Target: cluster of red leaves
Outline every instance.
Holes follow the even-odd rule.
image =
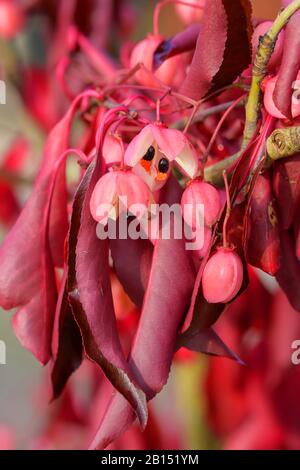
[[[243,112],[236,106],[245,95],[249,84],[252,26],[250,2],[245,0],[211,0],[206,3],[201,23],[190,26],[172,38],[167,39],[155,33],[138,45],[138,51],[131,42],[123,42],[118,59],[113,59],[102,49],[109,45],[109,28],[117,24],[122,34],[129,19],[121,1],[88,2],[82,13],[79,1],[37,2],[28,17],[38,11],[47,16],[53,40],[48,66],[56,65],[57,78],[67,98],[72,100],[66,112],[48,135],[40,170],[30,197],[0,249],[0,305],[6,309],[19,308],[13,319],[14,330],[21,343],[44,364],[51,363],[53,395],[56,399],[65,387],[70,376],[80,365],[84,356],[98,365],[117,391],[97,418],[102,421],[95,431],[92,448],[106,447],[128,429],[137,416],[142,426],[146,427],[148,416],[147,403],[165,386],[175,352],[179,347],[238,359],[223,343],[211,327],[226,308],[225,304],[208,303],[203,295],[201,283],[203,271],[210,255],[222,242],[224,223],[227,230],[227,241],[237,252],[243,263],[243,281],[239,295],[248,287],[247,262],[276,277],[295,308],[300,309],[299,289],[300,267],[295,248],[295,237],[299,237],[299,178],[286,177],[300,171],[298,156],[282,161],[261,175],[260,161],[265,151],[266,140],[276,125],[275,119],[264,112],[256,134],[235,164],[227,170],[230,181],[229,196],[232,209],[229,218],[225,206],[214,228],[211,245],[200,263],[185,247],[185,240],[158,238],[154,244],[149,240],[100,240],[96,233],[96,223],[90,212],[90,201],[97,182],[108,170],[104,156],[104,138],[116,127],[125,146],[148,124],[160,119],[165,126],[183,129],[197,151],[201,178],[208,167],[239,150],[243,123]],[[60,115],[65,104],[60,102],[61,95],[46,75],[30,68],[25,75],[23,87],[24,99],[30,111],[47,130]],[[111,268],[124,288],[138,309],[139,319],[130,347],[125,350],[117,323],[111,284]],[[80,175],[77,189],[66,186],[66,159],[70,146],[79,157]],[[170,204],[181,201],[182,189],[173,174],[157,196],[161,203]],[[229,114],[220,134],[214,134],[224,105],[229,103]],[[211,108],[221,109],[206,119],[188,120],[192,111],[196,114]],[[298,50],[285,46],[289,70]],[[81,130],[75,139],[71,134],[72,125],[80,120]],[[136,55],[144,60],[145,68],[131,61]],[[291,21],[289,34],[294,38],[297,30]],[[284,94],[292,78],[281,84]],[[31,79],[39,85],[32,94]]]
[[[84,361],[83,366],[66,386],[60,400],[52,404],[50,415],[46,399],[52,392],[44,385],[40,391],[40,404],[42,411],[48,418],[43,430],[29,445],[32,449],[66,449],[66,436],[68,436],[68,449],[85,449],[89,446],[99,426],[99,422],[104,414],[110,400],[114,388],[96,365],[89,361]],[[173,427],[164,422],[163,418],[158,416],[154,408],[150,407],[147,427],[143,433],[137,423],[110,445],[109,449],[165,449],[170,448],[174,449],[182,447],[180,433],[175,431],[176,426]],[[129,351],[139,319],[140,314],[138,310],[126,295],[121,285],[112,271],[111,274],[111,282],[115,303],[115,311],[123,348],[127,352]],[[84,394],[81,390],[84,382]]]

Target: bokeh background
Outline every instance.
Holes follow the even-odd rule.
[[[252,296],[243,299],[228,315],[228,320],[220,320],[218,327],[224,341],[234,349],[240,347],[249,352],[249,372],[241,371],[242,366],[230,363],[229,359],[215,359],[189,354],[180,354],[173,368],[167,388],[154,400],[153,407],[162,431],[154,430],[151,444],[131,439],[120,444],[125,448],[135,446],[171,446],[185,449],[244,448],[258,448],[262,446],[273,448],[297,448],[300,442],[299,433],[299,400],[294,396],[299,387],[300,376],[295,369],[282,379],[281,372],[289,362],[291,341],[297,338],[297,327],[300,334],[296,316],[280,293],[274,294],[278,287],[268,280],[263,279],[263,285],[255,276],[255,281],[259,286]],[[0,105],[0,181],[14,185],[16,202],[9,192],[1,189],[0,198],[1,240],[13,219],[18,205],[26,200],[40,161],[41,151],[52,116],[42,116],[43,126],[27,108],[27,103],[33,94],[38,101],[44,98],[47,91],[42,81],[34,81],[29,77],[19,76],[19,64],[42,64],[44,56],[43,44],[38,40],[43,28],[42,18],[36,15],[21,33],[12,39],[0,37],[0,56],[1,68],[7,84],[7,103]],[[60,438],[44,444],[40,437],[49,431],[49,424],[56,412],[58,404],[48,404],[47,392],[48,374],[27,351],[22,348],[14,336],[11,327],[12,313],[0,311],[0,339],[5,341],[7,348],[7,365],[0,365],[0,448],[27,448],[48,447],[72,448],[75,441],[80,448],[81,425],[66,418]],[[139,20],[131,34],[134,41],[141,38],[151,29],[152,1],[139,0],[134,3]],[[259,18],[273,19],[280,6],[280,0],[253,0],[254,15]],[[161,29],[168,36],[181,27],[180,19],[169,8],[164,9],[161,18]],[[275,373],[268,375],[266,366],[261,359],[266,351],[277,356],[272,358]],[[92,373],[87,365],[78,380],[83,388]],[[13,171],[5,170],[4,163],[7,158],[11,159]],[[32,88],[37,82],[41,88],[37,91]],[[160,442],[155,441],[159,433],[161,437]]]

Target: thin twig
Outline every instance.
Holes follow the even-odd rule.
[[[227,101],[229,102],[222,103],[205,109],[201,110],[197,113],[195,115],[190,125],[197,123],[200,123],[205,121],[205,119],[213,115],[221,113],[225,111],[233,105],[234,101]],[[185,127],[188,119],[184,118],[174,123],[171,127],[178,129],[181,129]],[[240,107],[244,106],[246,99],[245,101],[245,97],[236,107]]]
[[[236,100],[232,103],[230,107],[228,107],[224,114],[222,116],[218,124],[217,125],[208,145],[204,155],[203,154],[202,162],[206,162],[216,138],[224,122],[233,109],[241,102],[244,101],[245,96],[241,96]]]

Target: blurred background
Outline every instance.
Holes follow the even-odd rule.
[[[299,397],[300,367],[291,366],[291,343],[300,337],[299,319],[275,284],[253,272],[252,290],[237,300],[217,324],[217,329],[224,341],[247,362],[247,366],[242,366],[227,359],[210,358],[181,351],[177,355],[168,385],[152,404],[152,413],[149,428],[142,437],[137,429],[130,432],[116,445],[120,448],[166,448],[199,449],[236,448],[300,448],[300,424]],[[0,234],[1,240],[14,221],[29,193],[40,162],[42,148],[47,134],[65,106],[63,98],[54,101],[53,96],[60,96],[54,83],[55,77],[51,65],[56,57],[48,57],[53,25],[56,20],[55,1],[46,1],[42,8],[35,8],[35,1],[23,1],[29,14],[19,15],[13,12],[8,16],[0,1],[0,69],[7,88],[6,104],[0,104]],[[0,448],[83,448],[96,425],[91,416],[87,419],[86,413],[95,414],[97,396],[91,391],[95,385],[105,393],[105,378],[95,379],[94,367],[88,364],[71,380],[70,390],[59,403],[49,404],[49,382],[48,371],[40,366],[28,351],[22,348],[14,336],[11,325],[12,313],[0,312],[0,339],[6,342],[6,365],[0,365]],[[117,2],[124,19],[114,18],[114,25],[107,40],[111,51],[117,50],[121,39],[125,35],[133,40],[141,39],[151,28],[154,2],[146,0],[130,2],[133,12],[122,9],[122,1]],[[253,0],[254,16],[263,19],[273,19],[280,6],[280,0]],[[180,29],[183,25],[170,6],[163,10],[160,21],[161,29],[167,37]],[[128,309],[128,300],[121,292],[120,303]],[[52,55],[58,54],[54,44]],[[93,413],[89,409],[93,400]],[[89,3],[78,0],[85,5]]]

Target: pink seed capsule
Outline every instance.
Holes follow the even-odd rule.
[[[125,165],[133,168],[133,172],[139,176],[149,187],[153,192],[162,188],[167,181],[173,164],[177,166],[181,172],[190,178],[194,178],[198,171],[199,165],[198,157],[195,149],[183,132],[177,130],[154,124],[148,124],[133,138],[127,147],[124,156],[124,161]]]
[[[232,249],[226,248],[219,248],[217,252],[209,259],[204,269],[202,281],[203,294],[208,303],[226,303],[232,300],[238,293],[241,287],[243,279],[243,265],[240,258]]]
[[[109,219],[117,220],[121,212],[128,211],[139,219],[146,213],[151,200],[151,194],[149,189],[145,183],[137,176],[130,171],[115,170],[104,174],[98,181],[93,191],[90,202],[90,208],[91,214],[95,221],[105,226]]]
[[[278,77],[279,76],[275,76],[270,78],[266,78],[262,85],[262,88],[264,92],[264,105],[268,113],[272,116],[279,119],[285,119],[285,116],[281,112],[276,106],[273,98],[273,94]],[[292,107],[291,112],[294,119],[300,116],[300,102],[298,98],[298,92],[293,95],[292,100]],[[300,79],[300,72],[298,72],[297,79],[295,82],[294,87],[295,91],[297,91],[297,85]]]
[[[217,220],[221,210],[221,200],[217,189],[213,186],[198,179],[196,179],[191,182],[184,192],[182,197],[181,204],[182,211],[185,222],[194,229],[203,223],[207,226],[213,226]]]
[[[107,134],[105,137],[102,151],[103,157],[107,166],[111,166],[115,164],[120,164],[122,161],[124,154],[124,146],[120,137],[116,136],[118,135]]]

